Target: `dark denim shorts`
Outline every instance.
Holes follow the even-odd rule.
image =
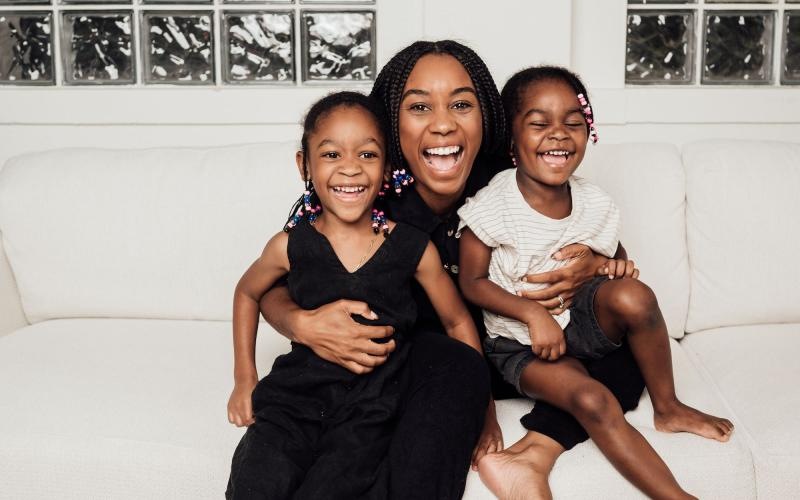
[[[600,359],[621,346],[613,342],[602,332],[594,312],[594,300],[597,290],[609,278],[602,276],[594,278],[578,289],[570,309],[570,322],[564,330],[567,349],[566,355],[580,359]],[[502,337],[491,338],[487,336],[482,343],[487,357],[497,368],[507,382],[514,385],[520,394],[524,394],[520,386],[520,377],[525,367],[536,358],[530,345],[524,345],[516,341]]]

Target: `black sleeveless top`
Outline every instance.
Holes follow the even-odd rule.
[[[344,267],[327,238],[304,219],[289,232],[287,252],[290,266],[288,277],[288,288],[292,300],[304,309],[314,309],[340,299],[346,299],[366,302],[378,316],[377,320],[370,320],[354,315],[355,320],[364,324],[389,325],[395,327],[395,336],[409,332],[417,319],[417,307],[411,290],[416,269],[429,240],[428,234],[409,225],[398,223],[371,257],[359,268],[351,273]]]

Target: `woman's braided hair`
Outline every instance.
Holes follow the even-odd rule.
[[[370,95],[383,105],[389,118],[389,125],[387,151],[388,159],[393,169],[409,168],[402,152],[399,130],[399,111],[404,88],[410,74],[420,58],[429,54],[448,55],[453,57],[461,63],[470,77],[475,88],[482,115],[482,138],[481,147],[469,180],[466,194],[470,195],[482,185],[475,186],[474,177],[489,178],[497,172],[510,166],[508,155],[510,148],[510,136],[499,92],[489,71],[482,59],[470,48],[460,43],[451,40],[433,41],[417,41],[397,53],[382,69],[377,77]],[[476,184],[486,183],[482,181]]]
[[[524,69],[516,73],[507,81],[502,90],[501,96],[506,115],[511,125],[515,116],[521,111],[522,101],[522,95],[529,86],[544,81],[554,81],[564,83],[573,89],[576,95],[583,95],[590,109],[592,109],[588,96],[587,89],[577,74],[565,68],[557,66],[537,66]],[[586,126],[588,135],[592,133],[591,122],[587,120]],[[590,111],[588,117],[584,110],[584,116],[593,119],[593,112]]]

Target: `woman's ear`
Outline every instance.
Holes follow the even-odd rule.
[[[302,180],[305,182],[306,180],[306,170],[304,167],[304,158],[305,156],[303,150],[298,150],[295,157],[296,163],[297,168]]]

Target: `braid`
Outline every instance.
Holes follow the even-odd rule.
[[[521,111],[522,101],[522,94],[529,86],[542,81],[555,81],[564,83],[571,87],[580,103],[586,122],[586,129],[593,142],[597,142],[597,135],[594,125],[594,118],[593,109],[589,100],[587,89],[579,76],[566,68],[555,66],[537,66],[524,69],[513,75],[506,83],[501,94],[502,101],[507,117],[511,120]]]
[[[450,55],[460,62],[470,77],[475,88],[482,115],[482,136],[481,147],[470,177],[477,176],[484,179],[509,166],[510,135],[501,98],[496,85],[485,63],[472,49],[452,40],[432,41],[417,41],[397,53],[383,68],[377,76],[371,95],[383,105],[389,118],[389,143],[387,147],[389,161],[393,168],[408,168],[408,164],[403,155],[400,140],[399,123],[400,105],[404,88],[410,74],[421,57],[430,54]],[[482,183],[468,181],[468,186]],[[470,191],[467,195],[475,194]]]

